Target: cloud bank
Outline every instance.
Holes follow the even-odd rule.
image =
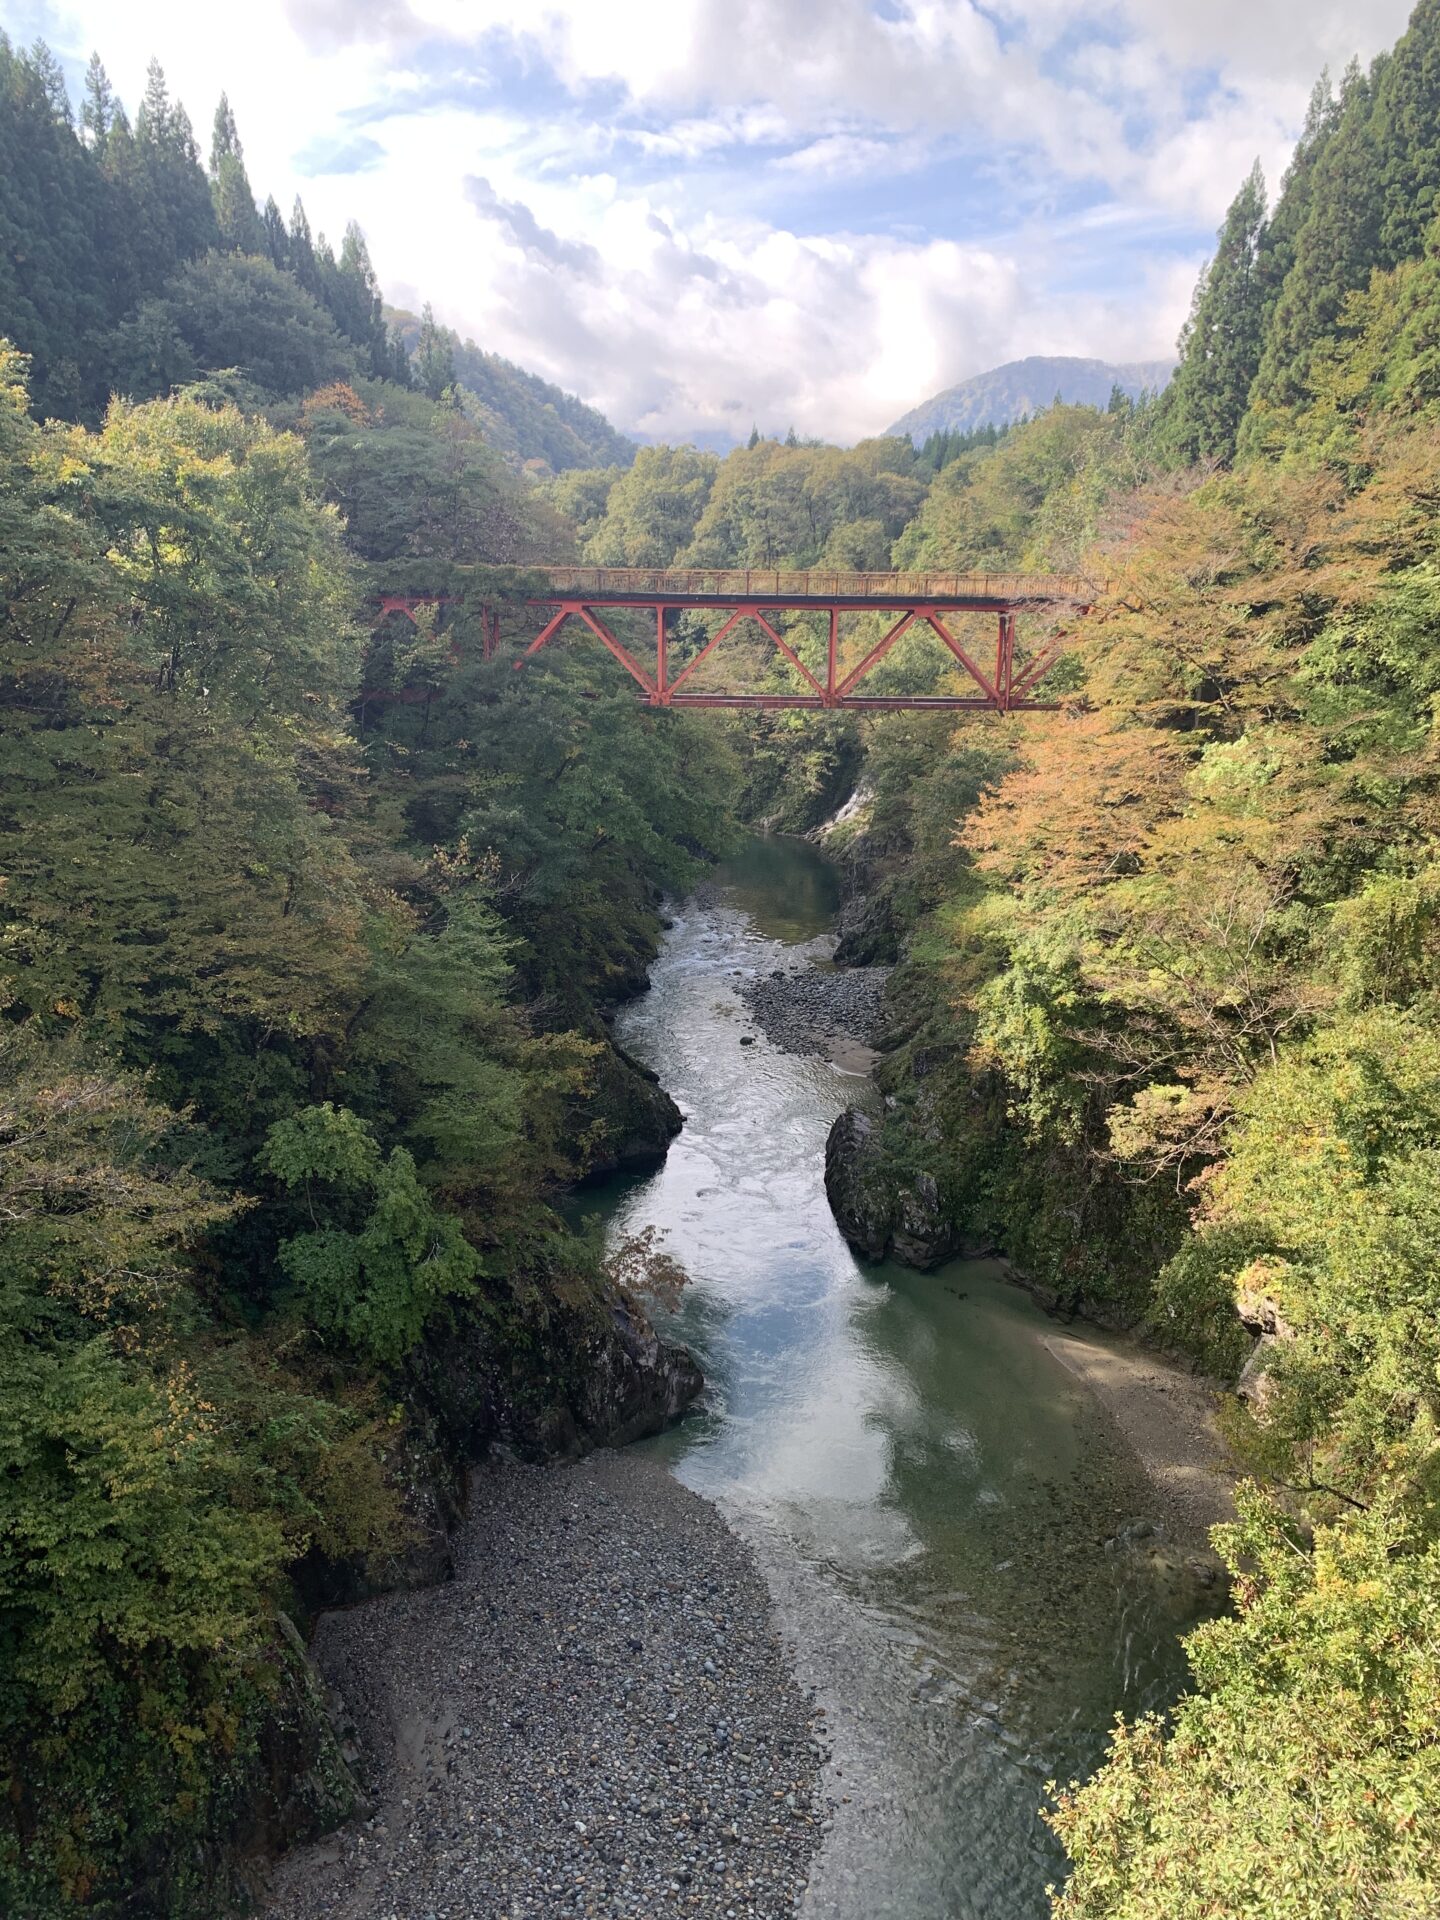
[[[1000,361],[1040,352],[1151,359],[1170,351],[1223,209],[1256,155],[1277,183],[1318,73],[1387,46],[1405,27],[1406,1],[1214,0],[1205,8],[1139,0],[789,0],[254,0],[242,36],[187,0],[128,0],[122,35],[109,0],[44,0],[38,26],[76,72],[94,45],[132,103],[153,49],[202,130],[223,86],[236,109],[256,190],[303,194],[314,225],[336,236],[350,216],[365,228],[387,293],[403,305],[429,298],[447,323],[598,404],[624,429],[652,438],[744,436],[752,423],[845,440],[875,431],[932,391]]]

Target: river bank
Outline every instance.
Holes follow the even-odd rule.
[[[1168,1536],[1192,1551],[1207,1552],[1209,1528],[1233,1517],[1233,1470],[1217,1421],[1220,1393],[1209,1383],[1143,1344],[1137,1337],[1068,1318],[1063,1330],[1036,1333],[1049,1352],[1088,1388],[1115,1423],[1164,1502],[1161,1522]],[[832,936],[797,951],[784,967],[740,983],[739,993],[763,1034],[789,1052],[819,1054],[847,1071],[864,1071],[880,1057],[872,1045],[882,1031],[886,967],[834,967]],[[887,1247],[893,1251],[897,1235],[890,1234]]]
[[[687,1122],[659,1170],[587,1189],[574,1204],[614,1238],[653,1228],[693,1280],[664,1330],[698,1355],[709,1387],[687,1421],[640,1448],[546,1471],[500,1465],[475,1475],[451,1585],[326,1618],[315,1639],[318,1665],[346,1700],[375,1814],[279,1869],[270,1920],[411,1920],[657,1912],[774,1920],[1039,1920],[1063,1861],[1039,1817],[1047,1781],[1083,1775],[1099,1760],[1112,1714],[1166,1706],[1185,1679],[1177,1637],[1224,1595],[1118,1404],[1143,1390],[1123,1366],[1109,1387],[996,1260],[956,1260],[926,1274],[889,1262],[857,1265],[824,1201],[824,1141],[857,1089],[842,1063],[844,975],[828,967],[833,877],[818,855],[762,842],[678,910],[648,993],[616,1014],[618,1038],[673,1094]],[[1168,1388],[1149,1383],[1163,1429]]]
[[[795,1682],[771,1623],[769,1594],[750,1552],[712,1506],[634,1450],[544,1470],[501,1461],[477,1470],[449,1584],[330,1615],[319,1626],[311,1655],[354,1723],[346,1732],[374,1798],[371,1817],[281,1863],[271,1886],[268,1920],[464,1920],[662,1914],[772,1920],[793,1910],[821,1834],[819,1721]]]

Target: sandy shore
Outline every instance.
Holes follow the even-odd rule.
[[[1165,1500],[1169,1530],[1187,1547],[1205,1548],[1209,1527],[1233,1517],[1234,1471],[1217,1426],[1218,1393],[1207,1383],[1123,1338],[1088,1328],[1043,1334],[1046,1348],[1091,1389],[1106,1408]]]
[[[662,1915],[777,1920],[793,1912],[829,1814],[820,1806],[818,1718],[794,1680],[772,1625],[771,1597],[751,1553],[714,1508],[645,1457],[628,1451],[547,1470],[500,1463],[476,1471],[468,1519],[456,1538],[456,1579],[442,1587],[387,1598],[322,1619],[311,1653],[353,1718],[375,1814],[280,1862],[265,1911],[272,1920],[598,1920]]]

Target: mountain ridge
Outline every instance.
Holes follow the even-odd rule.
[[[1048,407],[1058,398],[1067,403],[1105,407],[1116,385],[1132,400],[1147,391],[1159,391],[1168,383],[1174,369],[1174,359],[1116,363],[1076,356],[1029,356],[980,373],[937,393],[904,414],[886,431],[893,436],[908,436],[919,445],[929,434],[945,431],[968,431],[988,426],[1003,426]]]

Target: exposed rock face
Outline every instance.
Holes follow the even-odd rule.
[[[1294,1331],[1285,1320],[1278,1304],[1271,1296],[1253,1288],[1243,1288],[1237,1293],[1236,1307],[1237,1316],[1248,1329],[1259,1337],[1236,1383],[1236,1395],[1257,1414],[1263,1414],[1273,1392],[1269,1369],[1276,1350],[1296,1337]]]
[[[946,1216],[935,1179],[928,1173],[906,1174],[889,1162],[880,1147],[875,1121],[861,1111],[850,1107],[835,1121],[827,1141],[825,1175],[827,1197],[845,1239],[868,1259],[879,1260],[888,1257],[924,1271],[964,1252],[976,1252],[957,1223]]]
[[[592,1090],[586,1102],[588,1116],[601,1122],[604,1138],[590,1164],[589,1176],[649,1170],[663,1162],[672,1139],[683,1127],[683,1115],[659,1082],[657,1075],[610,1041],[607,1051],[599,1058]]]
[[[836,919],[837,940],[834,957],[838,965],[856,967],[890,966],[899,958],[901,939],[890,898],[886,893],[850,893],[849,888]]]
[[[879,1179],[872,1143],[874,1122],[858,1109],[848,1108],[835,1120],[827,1139],[825,1158],[825,1187],[830,1206],[845,1239],[868,1259],[883,1259],[890,1245],[894,1214],[893,1196]]]
[[[904,1264],[922,1269],[933,1267],[962,1251],[962,1236],[957,1227],[945,1217],[941,1206],[937,1183],[929,1173],[921,1172],[912,1186],[897,1191],[890,1251],[893,1258]]]
[[[577,1402],[572,1409],[578,1451],[594,1445],[618,1446],[663,1430],[691,1405],[704,1387],[703,1375],[687,1349],[659,1338],[646,1313],[630,1295],[619,1291],[609,1309],[609,1328],[598,1336],[581,1377]]]

